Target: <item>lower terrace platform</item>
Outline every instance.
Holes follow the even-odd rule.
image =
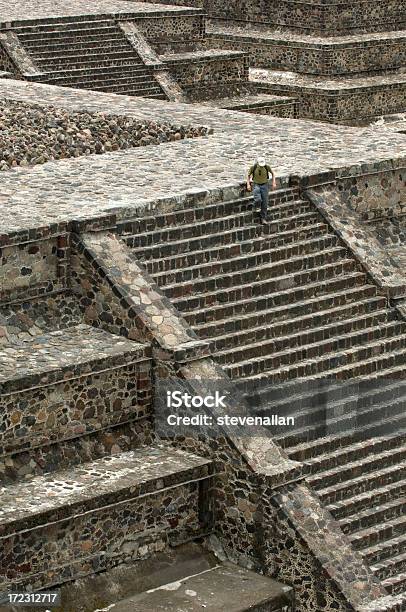
[[[241,111],[251,113],[269,115],[287,118],[295,118],[297,110],[297,106],[295,98],[287,96],[281,96],[265,94],[258,95],[252,94],[248,94],[235,97],[231,97],[212,100],[200,103],[209,107],[213,107],[235,111]]]
[[[406,30],[382,32],[374,32],[339,35],[326,37],[321,35],[276,30],[269,27],[254,24],[213,20],[206,24],[207,44],[212,47],[218,46],[225,49],[246,51],[250,53],[251,66],[257,68],[271,68],[275,70],[288,70],[305,74],[324,75],[328,78],[337,75],[364,75],[385,70],[394,70],[404,66],[406,50]]]
[[[406,72],[389,72],[383,75],[356,76],[326,79],[318,75],[311,75],[263,69],[251,69],[250,74],[253,81],[263,85],[264,91],[285,96],[295,96],[298,100],[298,118],[317,118],[323,121],[331,121],[335,123],[357,124],[370,122],[382,115],[401,113],[404,108],[404,98],[406,90]]]
[[[42,105],[62,106],[74,110],[107,111],[144,120],[167,121],[171,123],[205,125],[213,129],[213,134],[207,137],[90,156],[4,172],[1,177],[2,187],[0,195],[1,232],[5,243],[7,235],[77,219],[89,219],[113,213],[123,220],[138,210],[152,208],[169,201],[181,202],[187,196],[203,199],[211,195],[220,198],[228,189],[230,197],[241,190],[249,164],[262,152],[275,169],[279,185],[287,185],[291,176],[306,177],[337,171],[343,174],[359,174],[384,168],[405,166],[406,135],[375,126],[371,128],[353,128],[249,114],[197,105],[174,103],[85,91],[4,79],[0,81],[0,97]]]

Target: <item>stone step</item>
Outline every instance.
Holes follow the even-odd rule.
[[[362,556],[372,569],[378,566],[386,560],[390,566],[392,560],[403,554],[406,548],[406,534],[400,535],[393,538],[382,540],[381,542],[366,546],[360,550]]]
[[[97,81],[98,85],[84,82],[83,85],[94,90],[99,90],[108,87],[112,87],[115,91],[128,90],[130,87],[135,89],[148,87],[152,85],[155,87],[159,87],[155,80],[151,76],[150,74],[140,71],[139,73],[126,79],[122,77],[115,79],[109,79],[105,81]]]
[[[201,535],[212,527],[201,519],[206,502],[199,484],[211,477],[213,467],[210,461],[168,446],[155,446],[128,452],[87,463],[75,468],[17,483],[0,490],[0,529],[4,553],[0,562],[0,591],[7,592],[11,587],[17,589],[29,584],[37,589],[65,582],[87,574],[98,572],[124,561],[129,549],[149,548],[172,541],[177,542]]]
[[[0,302],[0,323],[1,335],[0,348],[7,345],[33,341],[36,336],[72,327],[82,323],[83,316],[77,296],[71,291],[63,288],[55,290],[45,297],[37,294],[30,299],[28,291],[24,300],[13,300],[6,302]]]
[[[325,297],[321,295],[317,297],[273,309],[261,310],[252,313],[237,315],[230,319],[225,318],[214,322],[204,322],[193,327],[200,338],[218,340],[221,344],[221,339],[254,329],[273,329],[275,335],[283,335],[289,331],[293,332],[307,329],[311,327],[313,323],[317,326],[323,323],[327,324],[356,316],[363,313],[367,315],[381,310],[386,304],[386,299],[380,296],[375,298],[376,289],[369,284],[339,293],[330,293]],[[256,403],[261,405],[270,401],[270,395],[275,393],[273,387],[259,390],[260,403],[257,396]],[[303,395],[299,395],[300,403]],[[303,317],[302,312],[308,313]]]
[[[391,402],[399,398],[403,399],[406,387],[397,381],[393,384],[389,381],[375,381],[365,380],[360,383],[356,381],[352,382],[320,384],[309,381],[304,384],[301,380],[297,382],[293,381],[282,385],[271,385],[258,389],[255,398],[255,404],[259,409],[274,410],[282,414],[298,410],[311,409],[319,405],[329,407],[340,403],[343,407],[356,401],[358,406],[368,407],[379,401]],[[387,321],[397,320],[398,315],[389,308],[386,312]],[[367,317],[370,312],[375,312],[374,304],[363,311]],[[384,300],[377,307],[385,305],[385,298],[375,298]],[[307,458],[302,454],[302,459]]]
[[[326,508],[333,515],[336,520],[351,516],[358,512],[361,512],[375,506],[387,503],[392,499],[403,497],[406,495],[406,479],[402,479],[398,481],[374,488],[370,490],[333,503],[327,504]],[[403,462],[402,468],[406,469],[406,462]]]
[[[232,200],[228,200],[191,208],[187,208],[161,213],[155,215],[126,220],[119,222],[117,228],[119,233],[123,236],[129,236],[147,232],[158,231],[171,227],[177,227],[220,218],[243,213],[253,209],[253,197],[249,196]],[[299,199],[295,188],[288,190],[279,190],[271,191],[269,197],[269,216],[279,218],[301,210],[306,211],[314,210],[313,205],[309,202]]]
[[[166,99],[165,95],[159,86],[155,83],[148,80],[138,80],[133,83],[130,80],[125,88],[120,86],[110,85],[101,85],[97,86],[81,83],[79,82],[74,84],[74,88],[111,93],[116,93],[122,95],[146,96],[155,97],[159,99]],[[64,84],[63,87],[69,87],[69,84]]]
[[[161,229],[126,237],[126,242],[129,247],[137,249],[171,241],[184,243],[194,238],[201,237],[206,237],[211,234],[221,234],[226,231],[238,228],[249,229],[253,218],[253,211],[245,211],[237,214],[202,221],[184,225],[178,225]],[[319,212],[311,211],[297,215],[293,218],[289,215],[280,218],[276,221],[272,221],[266,226],[266,230],[264,236],[274,233],[279,233],[294,229],[303,225],[308,225],[313,222],[320,222]]]
[[[292,439],[283,440],[285,450],[291,459],[309,462],[314,459],[318,460],[317,465],[324,460],[327,463],[336,464],[336,460],[339,455],[332,460],[330,452],[338,453],[339,449],[346,448],[348,444],[365,440],[368,434],[373,437],[393,434],[397,427],[404,427],[404,420],[402,411],[399,415],[399,406],[394,404],[395,409],[392,416],[390,412],[392,405],[383,404],[382,412],[384,416],[375,423],[368,423],[361,425],[357,425],[356,417],[359,411],[355,411],[347,417],[349,428],[334,434],[328,433],[332,430],[327,427],[323,429],[320,425],[318,430],[311,434],[308,427],[304,432],[298,432],[298,435],[292,434]],[[361,416],[368,421],[368,415],[371,414],[367,411]]]
[[[316,455],[306,461],[308,465],[313,461],[319,468],[323,458],[329,463],[336,465],[336,461],[339,456],[338,449],[353,441],[362,440],[374,437],[389,435],[399,431],[406,432],[405,401],[389,404],[385,402],[364,408],[359,408],[355,400],[353,409],[347,405],[343,408],[339,401],[327,410],[322,406],[316,407],[311,410],[306,409],[294,414],[295,422],[294,430],[287,430],[276,427],[272,428],[273,438],[286,449],[311,440],[318,440],[326,438],[326,444],[334,439],[335,453],[333,461],[328,455]],[[339,416],[334,416],[335,409]],[[262,411],[266,415],[268,411]],[[320,445],[314,447],[320,449]]]
[[[330,441],[334,443],[335,451],[334,456],[328,453],[317,455],[310,459],[306,460],[306,464],[314,472],[320,469],[329,469],[333,466],[340,465],[348,461],[353,453],[347,446],[357,442],[396,435],[398,433],[406,433],[406,421],[403,406],[393,405],[394,406],[369,409],[362,412],[361,417],[357,411],[326,421],[321,413],[314,415],[319,420],[312,423],[308,415],[306,427],[296,427],[296,419],[293,433],[276,434],[274,438],[285,450],[289,451],[289,447],[299,444],[303,444],[303,440],[322,441],[326,447]],[[360,449],[359,457],[368,454],[368,449]],[[357,424],[357,418],[362,418],[363,424]],[[336,432],[331,435],[331,431]],[[375,416],[376,421],[372,420]]]
[[[56,31],[42,34],[28,33],[20,32],[16,31],[19,40],[27,52],[38,49],[46,50],[47,48],[52,49],[59,46],[64,49],[77,45],[85,45],[95,43],[99,45],[112,40],[123,40],[122,32],[115,27],[111,26],[107,26],[85,31],[72,29],[69,33]]]
[[[359,612],[404,612],[406,603],[406,594],[399,594],[397,595],[387,595],[374,599],[366,604],[359,607]]]
[[[367,344],[354,350],[342,351],[303,361],[276,369],[268,367],[273,361],[264,359],[257,362],[251,361],[242,362],[226,369],[231,377],[239,378],[243,376],[251,382],[265,379],[269,383],[279,381],[310,377],[314,380],[327,377],[338,380],[346,380],[367,375],[386,370],[388,376],[395,376],[399,372],[404,374],[404,364],[406,357],[406,351],[404,346],[405,336],[403,335],[397,338]]]
[[[212,344],[216,360],[223,364],[229,364],[239,362],[243,356],[247,359],[252,356],[261,357],[269,355],[277,356],[287,351],[299,351],[304,350],[310,358],[320,346],[323,352],[326,347],[335,351],[362,343],[363,341],[377,337],[392,337],[400,333],[404,325],[401,321],[387,322],[387,311],[383,310],[366,318],[365,313],[356,319],[347,319],[341,322],[336,321],[331,324],[321,327],[314,327],[306,331],[301,331],[291,334],[274,336],[272,327],[264,329],[258,327],[253,339],[249,338],[249,331],[246,335],[238,334],[227,344],[224,336],[222,341],[228,345],[217,352],[216,340]]]
[[[34,58],[35,64],[39,67],[41,71],[54,72],[58,70],[65,71],[71,69],[91,68],[96,67],[120,66],[133,65],[137,58],[131,50],[126,49],[122,50],[115,50],[110,52],[106,52],[102,54],[97,54],[86,52],[82,54],[65,58],[59,57]]]
[[[137,97],[141,97],[149,99],[163,100],[167,101],[167,96],[161,91],[156,91],[151,89],[147,91],[141,92],[134,90],[129,89],[125,94],[121,92],[112,92],[122,95],[125,95]]]
[[[29,54],[34,57],[46,57],[55,53],[66,55],[89,51],[94,52],[98,51],[102,52],[108,49],[121,48],[128,48],[128,41],[124,39],[121,32],[112,31],[111,34],[94,35],[90,34],[88,38],[64,37],[60,40],[51,39],[50,41],[43,40],[39,41],[32,41],[26,40],[22,41],[24,47]]]
[[[381,523],[380,525],[369,527],[348,535],[349,538],[353,546],[356,550],[362,550],[362,549],[400,536],[404,536],[406,532],[406,515],[404,515],[388,522]]]
[[[366,456],[362,456],[357,460],[351,461],[338,465],[333,468],[322,471],[310,476],[308,480],[311,486],[317,490],[324,490],[321,495],[325,494],[325,489],[341,483],[347,483],[349,486],[353,480],[369,473],[373,474],[377,471],[393,466],[401,464],[403,465],[406,458],[406,446],[403,442],[398,446],[384,450],[380,449],[378,443],[375,450],[373,443],[381,440],[377,439],[367,440],[364,444],[370,449],[370,453]]]
[[[66,34],[70,35],[74,32],[81,32],[85,36],[88,31],[95,31],[109,29],[117,30],[117,25],[113,19],[104,19],[96,15],[94,19],[89,18],[92,16],[86,16],[86,19],[70,19],[63,21],[52,20],[52,21],[33,24],[26,24],[14,26],[13,30],[20,36],[35,36],[40,37],[44,35],[49,36],[49,35],[58,34],[65,36]]]
[[[285,231],[270,233],[266,225],[264,229],[258,224],[240,227],[230,230],[190,239],[186,243],[182,240],[154,244],[138,248],[132,246],[132,240],[125,240],[129,247],[133,249],[134,255],[142,261],[149,261],[158,260],[156,266],[160,266],[159,260],[168,260],[172,258],[188,255],[192,257],[198,252],[203,253],[212,252],[222,254],[224,249],[229,248],[239,249],[238,245],[244,243],[256,245],[258,249],[262,249],[262,242],[269,248],[287,245],[301,239],[325,235],[329,233],[329,227],[324,223],[317,223],[312,217],[308,223],[299,224],[297,228],[289,229]]]
[[[134,56],[134,49],[131,47],[126,39],[118,38],[112,38],[102,42],[100,41],[90,41],[85,47],[84,43],[78,43],[67,45],[61,44],[57,44],[53,46],[49,46],[40,45],[36,47],[31,46],[28,50],[31,57],[37,61],[55,60],[57,63],[59,60],[68,61],[72,58],[83,58],[84,53],[98,57],[112,53],[130,51]]]
[[[255,282],[269,280],[276,282],[282,276],[290,276],[294,278],[301,273],[332,264],[339,265],[346,260],[347,250],[339,245],[326,251],[321,250],[308,254],[304,254],[298,257],[293,257],[273,263],[255,265],[250,268],[230,272],[225,275],[220,273],[206,278],[199,278],[179,283],[165,285],[162,290],[168,298],[179,298],[183,296],[194,295],[202,296],[207,293],[228,288],[237,288],[243,286],[255,280]]]
[[[59,72],[50,72],[46,74],[47,81],[58,86],[64,83],[71,83],[80,82],[87,84],[95,83],[99,81],[106,83],[110,82],[115,83],[117,80],[139,76],[141,74],[150,76],[151,72],[141,63],[134,60],[133,64],[129,64],[125,66],[118,65],[106,67],[103,66],[99,68],[95,67],[90,68],[66,70]]]
[[[114,93],[122,95],[131,95],[140,97],[144,96],[159,99],[167,99],[166,96],[158,84],[149,78],[143,77],[139,79],[128,79],[126,85],[105,84],[97,85],[78,82],[74,83],[74,88],[83,89],[108,93]],[[70,84],[64,84],[63,87],[70,87]]]
[[[379,433],[382,429],[382,421],[385,421],[385,414],[391,410],[392,406],[383,401],[370,408],[366,408],[361,411],[360,419],[364,420],[364,424],[360,426],[358,434],[352,430],[317,436],[299,444],[286,447],[286,451],[290,458],[299,456],[298,449],[302,450],[312,446],[311,452],[306,453],[306,458],[302,459],[314,474],[321,469],[330,469],[374,452],[385,450],[382,440],[387,439],[387,449],[398,445],[398,436],[403,432],[399,431],[386,431],[380,436],[373,432],[374,424],[368,423],[369,410],[381,409],[383,417],[375,424]],[[396,403],[396,399],[393,403],[397,406],[393,409],[393,423],[403,419],[402,402],[400,408]],[[367,444],[368,437],[365,433],[371,431],[371,436]],[[386,425],[392,422],[389,418]],[[345,413],[342,418],[348,418]],[[351,417],[351,411],[348,416]]]
[[[294,97],[269,95],[265,93],[264,94],[250,95],[250,94],[237,97],[215,99],[206,102],[206,105],[218,108],[243,112],[247,112],[255,114],[264,114],[266,115],[276,113],[281,107],[286,109],[291,107],[290,114],[280,116],[288,116],[294,118],[296,108],[296,100]]]
[[[0,456],[13,454],[57,443],[84,433],[91,434],[103,428],[145,419],[151,413],[151,363],[149,347],[89,326],[81,324],[69,328],[36,336],[32,340],[9,345],[0,350],[0,410],[8,426],[0,432]],[[105,396],[105,388],[110,388],[109,397]]]
[[[231,258],[260,252],[266,250],[274,250],[280,248],[287,248],[292,244],[305,241],[311,241],[314,239],[322,240],[332,236],[317,225],[312,225],[307,228],[302,229],[297,232],[287,232],[283,240],[281,235],[276,242],[273,237],[268,237],[258,236],[251,239],[224,245],[214,246],[204,250],[200,249],[195,251],[189,250],[187,252],[163,258],[153,259],[149,257],[154,253],[160,254],[160,248],[165,249],[166,245],[133,251],[139,261],[143,263],[150,274],[152,275],[164,272],[180,270],[187,267],[198,266]]]
[[[240,29],[224,24],[216,27],[215,22],[209,27],[208,44],[225,48],[238,48],[252,53],[251,66],[301,73],[322,75],[327,77],[350,74],[371,73],[375,71],[393,70],[401,66],[405,45],[405,34],[402,30],[382,32],[379,34],[361,33],[344,36],[329,36],[325,38],[316,35],[277,31],[273,28],[266,29],[249,24]]]
[[[172,300],[173,304],[182,312],[184,317],[191,326],[212,322],[217,325],[217,321],[232,317],[259,313],[263,311],[266,318],[268,309],[274,309],[275,315],[281,308],[288,308],[288,314],[299,314],[301,307],[297,300],[305,301],[320,298],[326,298],[329,292],[334,295],[349,286],[358,287],[359,291],[368,291],[368,287],[365,283],[365,274],[354,270],[355,266],[352,260],[342,265],[340,269],[334,264],[312,270],[308,273],[298,275],[292,279],[285,276],[281,277],[275,282],[274,280],[255,282],[250,286],[244,286],[227,290],[213,292],[204,296],[193,296],[189,298]],[[372,295],[376,295],[376,288],[369,289]],[[282,286],[289,287],[293,285],[292,289],[282,290]],[[287,312],[283,310],[281,317]],[[341,273],[338,278],[335,273]]]
[[[400,573],[406,573],[406,552],[403,553],[379,562],[372,566],[371,565],[371,569],[380,580],[384,580]],[[406,550],[406,541],[405,543],[405,552]]]
[[[251,69],[250,74],[251,81],[257,83],[258,88],[271,94],[298,97],[297,116],[301,119],[313,119],[335,123],[354,124],[368,123],[384,115],[402,113],[404,109],[403,101],[406,89],[406,76],[402,68],[391,71],[383,71],[379,74],[355,76],[320,78],[320,76],[262,69]],[[374,98],[374,105],[367,103]]]
[[[371,492],[381,487],[387,487],[403,481],[405,473],[406,461],[401,461],[393,464],[353,478],[349,481],[344,480],[343,482],[324,487],[318,488],[318,494],[325,505],[336,505],[359,495],[370,495]],[[367,444],[373,444],[377,440],[369,440]],[[381,448],[385,445],[381,439]]]
[[[400,594],[404,594],[406,598],[406,570],[394,576],[387,578],[381,582],[382,586],[392,595]]]
[[[186,576],[175,583],[170,583],[134,596],[126,600],[110,606],[112,612],[177,612],[200,612],[203,608],[215,612],[248,612],[293,612],[294,608],[293,596],[293,589],[264,576],[226,562],[205,571]]]
[[[86,84],[86,89],[92,89],[92,91],[100,91],[118,93],[125,95],[130,91],[138,95],[138,91],[143,90],[150,90],[158,93],[163,94],[162,90],[154,78],[149,75],[145,75],[137,77],[130,77],[125,83],[125,79],[120,79],[116,82],[112,81],[110,84],[103,83],[99,85],[90,85]],[[83,82],[80,87],[84,86]]]
[[[288,246],[267,249],[265,243],[263,249],[251,254],[249,253],[239,256],[231,256],[225,259],[211,261],[197,265],[186,266],[172,271],[159,272],[152,275],[157,285],[161,287],[184,283],[191,280],[200,279],[226,274],[255,267],[266,264],[273,265],[279,262],[293,259],[302,256],[307,256],[313,253],[332,249],[338,246],[338,238],[334,235],[326,235],[326,236],[300,241]]]
[[[406,498],[404,495],[403,498],[398,499],[396,498],[378,505],[377,504],[370,508],[358,512],[354,515],[337,520],[344,533],[348,534],[352,534],[363,529],[371,527],[381,523],[387,523],[404,515],[406,508]]]
[[[287,380],[325,373],[325,375],[333,376],[340,366],[352,367],[345,378],[353,377],[352,368],[362,368],[363,363],[377,364],[386,360],[394,365],[400,365],[406,358],[406,334],[403,330],[404,323],[393,323],[388,329],[389,337],[382,337],[378,330],[373,331],[371,341],[367,333],[360,334],[354,349],[348,337],[334,341],[330,341],[304,346],[295,351],[287,351],[277,354],[249,358],[226,365],[225,369],[232,378],[252,377],[266,372],[270,380]]]
[[[225,362],[230,351],[234,351],[243,346],[252,346],[256,343],[264,343],[272,340],[273,346],[269,349],[278,353],[279,347],[294,346],[311,343],[355,330],[369,328],[388,321],[389,314],[387,309],[376,310],[371,312],[364,308],[370,305],[369,301],[355,304],[345,308],[337,308],[327,313],[332,320],[326,322],[318,312],[320,320],[326,323],[322,326],[313,321],[314,315],[279,322],[265,327],[262,325],[236,332],[229,332],[225,334],[216,336],[212,340],[212,351],[221,362]],[[351,309],[358,308],[357,316],[351,317]]]

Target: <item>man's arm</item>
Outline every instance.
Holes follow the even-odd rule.
[[[251,166],[248,171],[247,180],[247,190],[251,190],[251,184],[253,177],[253,166]]]
[[[269,168],[270,172],[272,176],[272,189],[276,189],[276,176],[274,171],[270,166]]]

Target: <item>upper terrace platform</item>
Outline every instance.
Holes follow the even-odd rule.
[[[0,80],[0,97],[45,105],[53,104],[76,110],[102,111],[131,116],[142,120],[167,121],[178,124],[206,125],[213,128],[213,134],[206,137],[54,162],[32,168],[21,168],[1,173],[0,204],[0,235],[76,219],[86,219],[113,212],[125,219],[140,208],[173,198],[177,200],[186,194],[214,192],[243,185],[249,163],[262,152],[274,167],[280,183],[285,185],[291,175],[306,176],[342,169],[347,173],[359,174],[382,167],[404,166],[406,162],[406,135],[388,131],[383,127],[351,128],[306,121],[283,119],[199,106],[76,90],[13,80]]]
[[[203,12],[199,9],[185,7],[141,2],[109,0],[35,0],[18,0],[18,2],[10,2],[6,0],[0,0],[0,28],[10,24],[21,23],[27,21],[38,21],[44,19],[68,18],[74,16],[96,16],[100,15],[126,17],[135,14],[139,16],[146,14],[168,12],[178,14]]]

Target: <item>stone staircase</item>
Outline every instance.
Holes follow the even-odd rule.
[[[405,495],[406,439],[405,404],[406,324],[371,282],[361,267],[311,204],[301,198],[298,190],[293,188],[271,192],[269,222],[263,229],[258,223],[258,211],[253,211],[250,197],[124,221],[119,227],[119,233],[159,286],[201,338],[210,340],[214,356],[246,395],[254,413],[263,415],[294,415],[295,429],[273,428],[272,433],[291,458],[306,462],[312,469],[308,480],[389,592],[397,595],[406,592],[406,546]]]
[[[38,74],[29,79],[56,85],[137,96],[142,96],[159,99],[166,99],[165,94],[155,79],[152,68],[145,65],[113,18],[89,16],[85,19],[73,18],[62,20],[44,20],[37,24],[22,23],[13,29],[24,49],[38,70]]]

